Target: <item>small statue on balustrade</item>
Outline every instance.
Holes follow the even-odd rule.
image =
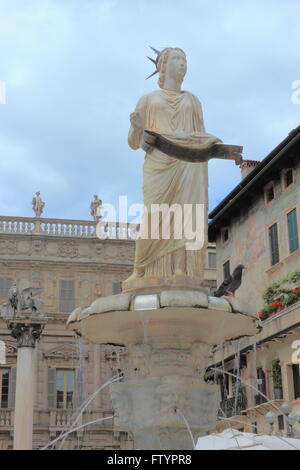
[[[36,195],[33,197],[32,202],[32,207],[36,217],[41,217],[43,211],[44,205],[45,207],[45,202],[43,202],[41,197],[40,196],[40,192],[36,192]]]
[[[98,222],[102,217],[101,211],[103,207],[102,204],[102,200],[99,199],[97,195],[94,195],[94,200],[91,202],[90,207],[90,213],[94,220]]]

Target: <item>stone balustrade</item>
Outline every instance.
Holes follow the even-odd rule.
[[[50,410],[50,427],[61,428],[68,428],[70,425],[74,420],[74,416],[77,416],[78,413],[73,409],[58,409],[54,410]],[[80,426],[82,423],[82,418],[80,417],[76,423],[76,426]]]
[[[0,216],[0,234],[13,234],[32,235],[34,234],[52,236],[70,237],[112,239],[128,239],[132,240],[136,239],[136,232],[139,226],[135,224],[100,221],[101,222],[80,220],[62,219],[13,217],[9,216]]]
[[[0,430],[5,427],[9,427],[13,425],[13,410],[9,409],[0,409]]]

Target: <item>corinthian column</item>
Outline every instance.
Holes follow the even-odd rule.
[[[45,323],[45,319],[36,319],[33,321],[29,319],[23,319],[19,318],[8,323],[8,327],[11,331],[12,337],[16,339],[18,348],[17,365],[16,390],[14,430],[14,450],[32,450],[33,420],[34,393],[35,389],[35,346],[36,342],[40,337]]]

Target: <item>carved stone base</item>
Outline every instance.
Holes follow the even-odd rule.
[[[79,332],[87,339],[98,344],[108,343],[125,346],[128,353],[122,368],[122,382],[111,384],[111,397],[119,429],[133,432],[136,449],[193,449],[191,434],[196,438],[215,427],[220,398],[218,386],[207,384],[203,379],[205,370],[209,364],[210,347],[228,340],[257,333],[257,326],[254,319],[239,313],[233,313],[228,300],[208,296],[204,293],[186,290],[165,290],[154,294],[133,295],[126,293],[96,300],[91,306],[85,309],[76,309],[70,316],[68,322],[70,327]]]
[[[216,410],[219,406],[220,400],[220,393],[218,385],[209,385],[204,382],[201,377],[176,375],[152,376],[150,371],[146,377],[134,377],[125,382],[112,384],[110,388],[113,408],[118,419],[118,429],[133,432],[136,449],[193,449],[193,443],[190,433],[191,432],[195,440],[199,436],[216,427]],[[180,350],[176,354],[180,357]],[[163,355],[168,355],[166,350]],[[189,432],[186,422],[190,428]]]

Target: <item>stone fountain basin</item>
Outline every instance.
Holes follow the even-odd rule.
[[[211,346],[244,336],[255,335],[258,331],[259,321],[252,317],[232,311],[232,307],[228,300],[208,296],[204,292],[182,291],[167,291],[156,294],[139,295],[121,294],[98,299],[88,308],[78,308],[69,316],[68,326],[83,335],[86,339],[98,344],[109,343],[129,345],[139,343],[147,343],[157,348],[174,347],[174,337],[178,348],[189,348],[194,342],[199,341]]]

